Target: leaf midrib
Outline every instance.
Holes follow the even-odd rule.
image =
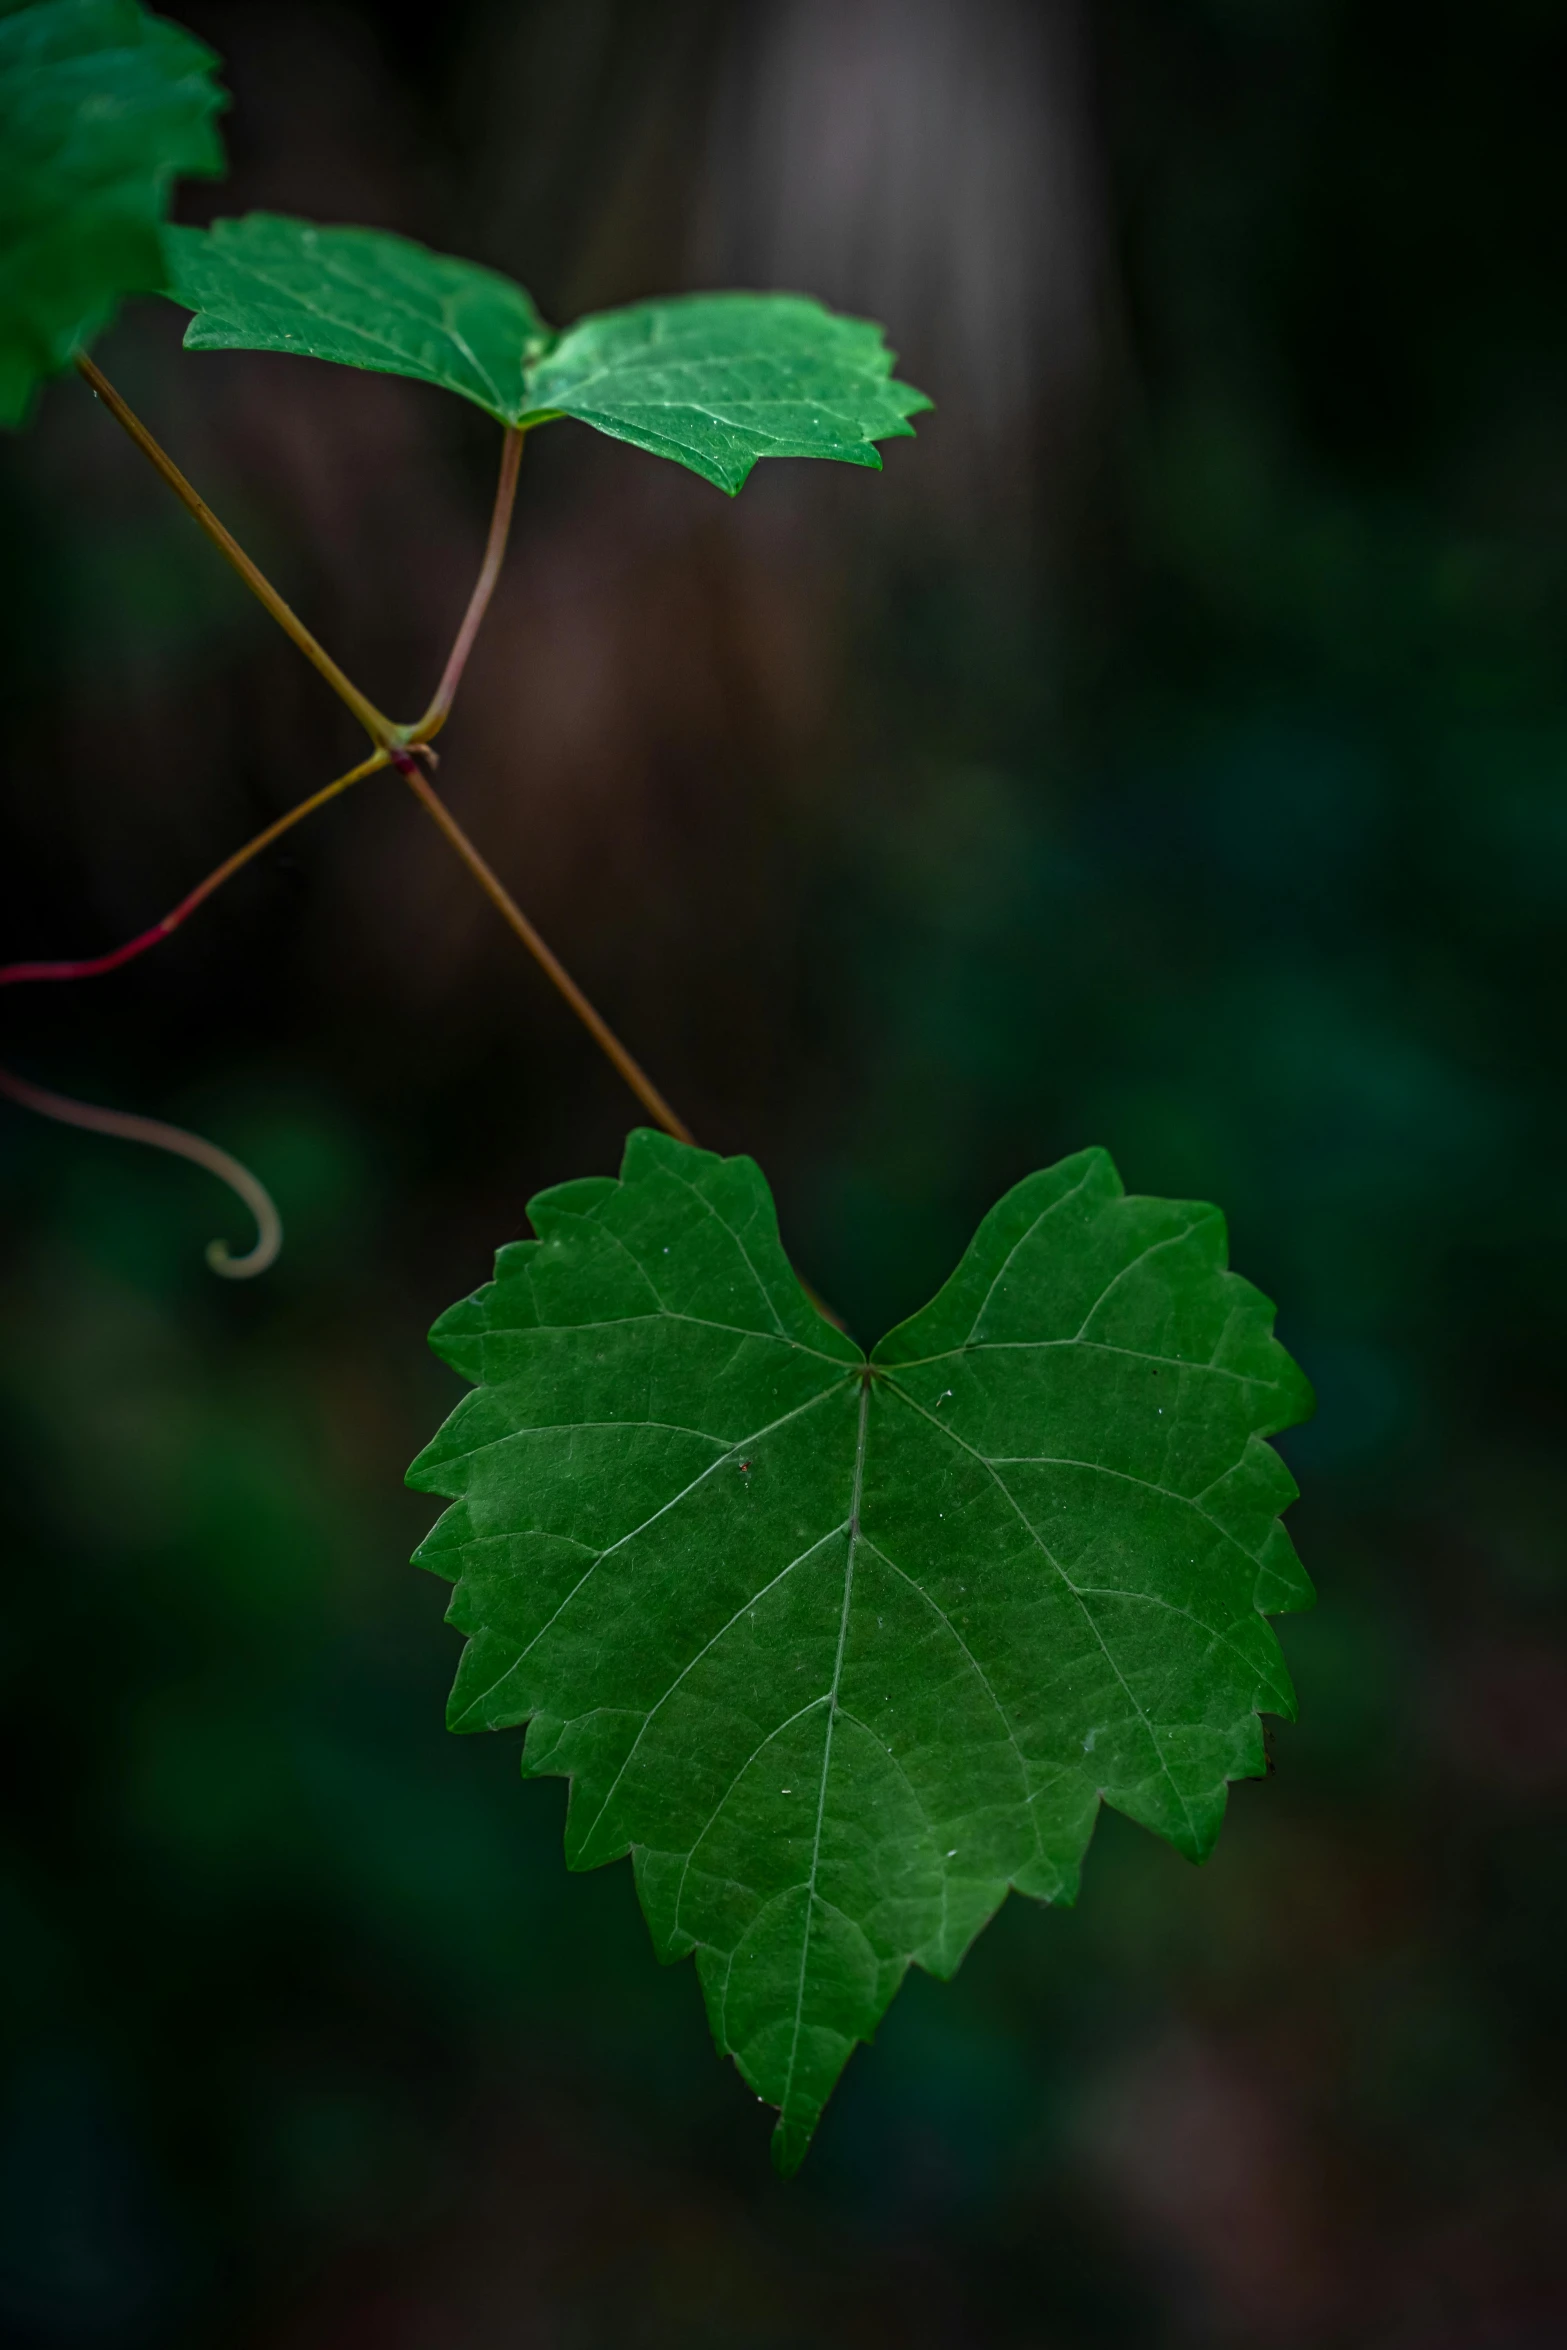
[[[781,2111],[787,2114],[791,2102],[797,2062],[815,1908],[821,1844],[834,1731],[839,1710],[839,1693],[852,1599],[855,1558],[861,1535],[860,1515],[868,1437],[869,1407],[873,1381],[869,1367],[860,1375],[861,1399],[857,1432],[839,1636],[828,1700],[828,1715],[821,1769],[818,1806],[806,1892],[805,1916],[789,2062]]]

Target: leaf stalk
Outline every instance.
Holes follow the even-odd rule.
[[[503,566],[510,530],[526,427],[510,427],[505,431],[501,468],[482,566],[435,695],[422,717],[404,738],[407,748],[428,743],[445,723]]]

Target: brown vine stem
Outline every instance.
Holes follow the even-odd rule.
[[[381,712],[349,679],[242,548],[92,360],[79,353],[75,365],[99,399],[192,515],[196,522],[271,615],[362,724],[373,741],[386,750],[406,739],[405,733]]]
[[[257,1226],[257,1239],[249,1252],[236,1258],[221,1238],[208,1244],[206,1261],[214,1271],[229,1278],[250,1278],[269,1268],[278,1255],[282,1240],[281,1220],[267,1189],[242,1163],[206,1139],[169,1124],[88,1104],[36,1087],[0,1069],[0,1092],[33,1112],[68,1125],[147,1145],[191,1160],[229,1186],[252,1212]]]
[[[392,760],[427,813],[508,923],[648,1112],[673,1137],[690,1145],[694,1136],[599,1013],[539,933],[429,783],[411,754],[394,750]]]
[[[548,945],[432,788],[413,753],[434,762],[428,741],[445,723],[500,574],[509,535],[526,428],[508,428],[483,563],[434,698],[414,727],[398,728],[354,686],[230,534],[95,364],[79,354],[78,371],[256,596],[370,733],[378,748],[371,757],[296,805],[219,865],[166,916],[125,945],[102,956],[72,961],[26,962],[0,967],[0,985],[96,976],[120,967],[173,933],[201,903],[282,834],[355,783],[389,764],[396,766],[425,810],[645,1109],[674,1139],[693,1145],[693,1135]],[[281,1220],[263,1185],[242,1164],[205,1139],[161,1122],[101,1108],[48,1092],[0,1070],[0,1093],[51,1119],[171,1151],[205,1167],[232,1187],[256,1215],[259,1238],[251,1251],[236,1260],[218,1240],[206,1252],[214,1271],[246,1278],[270,1266],[282,1244]],[[811,1302],[841,1329],[841,1319],[802,1281]]]
[[[210,509],[94,362],[80,354],[76,363],[84,379],[260,601],[363,724],[382,755],[370,764],[395,764],[453,848],[650,1115],[674,1137],[690,1144],[691,1133],[537,931],[431,787],[412,753],[434,760],[427,741],[445,722],[500,573],[512,517],[525,428],[508,428],[483,564],[435,695],[423,717],[412,727],[397,727],[353,685]],[[178,920],[271,837],[275,828],[244,850],[175,912]],[[101,964],[110,969],[168,933],[159,926]],[[369,769],[367,765],[295,813],[300,816]],[[71,967],[35,967],[38,976],[88,975]]]

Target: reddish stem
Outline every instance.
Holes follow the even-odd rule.
[[[247,863],[288,830],[357,781],[389,764],[387,754],[379,751],[284,814],[218,866],[157,923],[122,946],[101,956],[67,961],[29,961],[0,966],[0,986],[29,982],[82,979],[102,975],[127,963],[176,931],[195,909]]]
[[[511,427],[505,432],[501,468],[481,570],[433,700],[413,730],[411,740],[422,745],[444,725],[503,566],[510,529],[526,428]]]

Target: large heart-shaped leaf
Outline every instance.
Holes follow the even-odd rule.
[[[908,417],[930,405],[923,395],[891,378],[892,358],[878,328],[796,295],[733,293],[673,298],[591,316],[556,334],[544,324],[526,291],[505,277],[390,234],[254,214],[201,231],[176,229],[168,237],[171,291],[194,315],[185,337],[187,348],[285,351],[424,380],[466,397],[506,425],[535,425],[564,415],[686,465],[728,492],[737,491],[760,456],[812,456],[878,467],[875,441],[911,432]]]
[[[1070,1902],[1101,1799],[1202,1858],[1216,1837],[1229,1780],[1264,1767],[1258,1709],[1292,1712],[1290,1681],[1264,1614],[1306,1605],[1311,1592],[1277,1517],[1296,1489],[1265,1438],[1310,1410],[1309,1386],[1271,1334],[1272,1307],[1225,1265],[1225,1225],[1214,1208],[1125,1196],[1107,1154],[1092,1149],[1020,1184],[992,1211],[939,1296],[866,1355],[813,1308],[784,1256],[761,1172],[641,1131],[630,1138],[621,1177],[565,1184],[530,1204],[537,1238],[501,1250],[494,1281],[436,1325],[435,1348],[475,1384],[409,1477],[452,1501],[418,1558],[458,1584],[449,1615],[468,1636],[449,1712],[460,1730],[528,1724],[523,1771],[571,1777],[566,1856],[579,1869],[629,1854],[660,1957],[695,1953],[716,2041],[779,2114],[774,2156],[792,2169],[854,2044],[872,2033],[911,1962],[946,1977],[1010,1888]]]
[[[224,155],[212,119],[227,100],[213,78],[216,58],[190,35],[127,0],[0,0],[0,423],[21,422],[39,380],[57,371],[106,324],[123,294],[162,287],[165,274],[160,232],[175,175],[221,173]]]

